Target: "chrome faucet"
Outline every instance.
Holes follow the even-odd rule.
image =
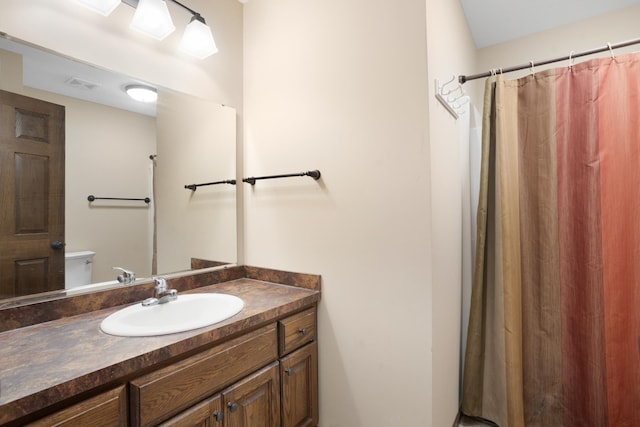
[[[154,297],[149,298],[145,299],[142,303],[143,306],[148,306],[166,303],[177,299],[177,290],[173,289],[168,289],[167,286],[166,279],[161,277],[154,277],[153,279],[155,284],[154,293]]]
[[[135,273],[132,271],[119,267],[113,267],[114,270],[119,270],[123,273],[117,276],[118,283],[119,282],[123,284],[131,284],[135,282]]]

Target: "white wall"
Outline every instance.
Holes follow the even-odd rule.
[[[432,258],[433,344],[433,426],[451,426],[459,407],[460,353],[462,318],[461,307],[463,271],[463,254],[470,252],[469,226],[470,211],[469,200],[469,142],[468,138],[469,116],[469,106],[465,107],[466,112],[456,121],[435,98],[435,79],[439,80],[440,84],[450,80],[454,75],[463,74],[476,68],[476,50],[459,1],[443,0],[429,0],[427,4],[428,75],[429,87],[429,129],[431,153]],[[454,88],[454,83],[446,88]]]

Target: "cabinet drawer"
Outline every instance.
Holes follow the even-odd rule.
[[[75,426],[81,427],[92,426],[100,427],[105,426],[127,426],[127,411],[124,385],[113,390],[101,394],[78,403],[28,425],[45,427],[58,426],[70,427]]]
[[[284,355],[309,342],[315,340],[316,334],[316,312],[315,308],[311,308],[295,315],[286,318],[279,321],[279,347],[280,355]]]
[[[277,339],[275,324],[268,326],[234,339],[194,356],[134,380],[130,384],[132,422],[134,426],[149,426],[165,420],[200,401],[277,358]]]

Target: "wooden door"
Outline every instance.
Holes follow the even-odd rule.
[[[65,110],[62,106],[0,90],[0,298],[25,295],[64,288],[64,170]]]
[[[223,391],[224,411],[224,417],[225,427],[280,427],[280,403],[279,382],[278,361],[272,364]]]
[[[317,355],[317,344],[313,342],[281,359],[280,369],[281,375],[282,427],[315,427],[318,422],[318,378]]]

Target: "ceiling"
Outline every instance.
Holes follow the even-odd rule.
[[[481,48],[489,46],[593,17],[640,3],[640,0],[474,0],[460,0],[473,37],[477,47]]]
[[[156,111],[156,103],[142,103],[131,99],[125,92],[125,86],[133,84],[142,84],[152,86],[145,82],[92,66],[55,54],[4,38],[0,36],[0,49],[6,50],[21,54],[23,58],[23,82],[25,86],[105,105],[155,117]]]

